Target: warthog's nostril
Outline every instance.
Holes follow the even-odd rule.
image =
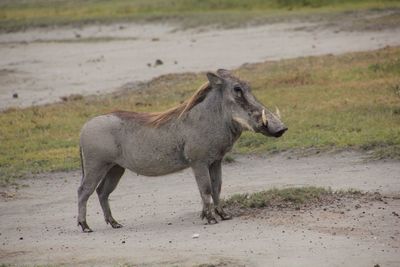
[[[275,133],[274,135],[275,137],[279,137],[283,135],[288,129],[286,126],[285,128],[283,128]]]

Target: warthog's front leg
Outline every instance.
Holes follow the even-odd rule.
[[[222,182],[222,172],[221,161],[219,160],[220,161],[216,161],[212,164],[211,165],[209,169],[211,181],[212,189],[212,196],[214,204],[215,209],[215,213],[219,215],[220,216],[222,220],[228,220],[232,218],[232,216],[225,212],[222,207],[220,203],[220,197]]]
[[[201,216],[202,219],[206,218],[209,224],[213,224],[217,223],[217,221],[214,216],[213,211],[213,207],[211,199],[212,199],[211,192],[211,184],[209,170],[208,165],[203,163],[198,163],[192,166],[192,167],[200,193],[202,200],[203,204],[203,208]]]

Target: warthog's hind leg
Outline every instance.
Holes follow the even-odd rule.
[[[104,177],[110,166],[106,164],[92,164],[86,163],[85,165],[84,174],[82,178],[81,184],[78,189],[78,226],[81,226],[83,232],[92,232],[86,221],[86,217],[87,201],[90,196],[94,191],[99,183]]]
[[[203,204],[203,209],[201,215],[202,219],[206,218],[208,223],[210,224],[214,224],[218,223],[214,216],[213,211],[213,205],[211,201],[211,185],[210,180],[209,169],[207,165],[205,164],[197,164],[193,166],[192,167],[193,171],[196,179],[201,196]]]
[[[117,222],[112,216],[112,215],[109,203],[109,195],[114,191],[120,180],[125,170],[124,168],[118,165],[115,165],[108,171],[105,177],[101,182],[97,188],[96,191],[98,195],[99,199],[104,215],[105,220],[107,224],[109,224],[114,228],[120,228],[123,226]]]
[[[220,161],[216,161],[209,167],[210,173],[211,182],[212,190],[212,196],[214,204],[215,209],[214,209],[216,214],[220,216],[222,220],[227,220],[232,219],[232,216],[224,211],[221,205],[220,201],[220,197],[222,182],[222,174],[221,161],[219,160]]]

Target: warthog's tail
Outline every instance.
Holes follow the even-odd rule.
[[[83,179],[85,174],[83,160],[83,151],[81,146],[79,147],[80,149],[80,159],[81,163],[82,177],[82,181]]]

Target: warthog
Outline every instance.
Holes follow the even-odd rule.
[[[118,111],[92,118],[82,128],[80,138],[80,148],[83,176],[78,192],[78,223],[82,228],[82,232],[92,232],[86,221],[86,208],[88,198],[96,189],[104,215],[106,223],[115,228],[123,227],[112,216],[108,200],[109,195],[113,192],[126,168],[144,176],[157,176],[172,173],[190,167],[192,168],[202,199],[203,207],[201,215],[202,219],[206,218],[209,224],[218,223],[213,214],[218,214],[223,221],[232,217],[224,211],[220,204],[220,196],[222,180],[221,175],[221,162],[224,156],[232,147],[243,131],[248,130],[268,136],[280,137],[288,128],[279,120],[279,111],[276,115],[258,102],[251,92],[249,85],[235,77],[225,70],[219,70],[215,73],[207,73],[208,82],[202,86],[192,97],[176,107],[161,113],[139,113],[124,111]]]

